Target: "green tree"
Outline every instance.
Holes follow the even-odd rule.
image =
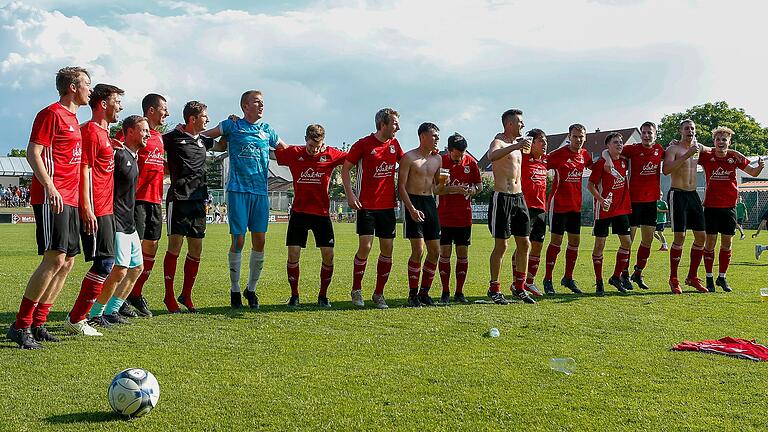
[[[10,152],[6,155],[9,157],[26,157],[26,149],[15,149],[15,148],[10,150]]]
[[[746,155],[763,155],[768,153],[768,128],[764,128],[751,116],[745,113],[743,109],[730,107],[725,101],[717,102],[694,106],[684,112],[665,115],[660,122],[658,130],[658,141],[665,146],[673,139],[679,139],[679,122],[685,119],[692,119],[697,127],[697,140],[704,145],[712,146],[711,130],[719,126],[724,126],[734,130],[735,134],[732,140],[732,148]]]
[[[486,204],[490,202],[491,196],[493,192],[494,185],[493,178],[489,176],[482,176],[482,183],[483,187],[481,191],[474,197],[474,202],[479,203]]]

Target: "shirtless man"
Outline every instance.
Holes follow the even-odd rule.
[[[682,120],[679,126],[681,137],[680,141],[674,140],[667,148],[664,156],[663,173],[671,176],[671,188],[668,194],[672,227],[674,238],[670,253],[670,276],[669,283],[671,290],[674,294],[683,294],[678,279],[678,270],[687,229],[692,229],[694,236],[694,240],[690,253],[690,267],[685,283],[700,292],[708,292],[697,275],[698,268],[702,260],[706,236],[705,232],[704,213],[701,200],[696,190],[697,184],[697,164],[700,152],[703,148],[696,140],[696,126],[691,119]]]
[[[494,179],[494,190],[488,210],[488,226],[495,240],[494,248],[490,256],[490,281],[488,295],[496,304],[509,304],[500,289],[499,275],[502,261],[508,246],[508,240],[511,235],[515,237],[516,248],[512,290],[517,297],[526,303],[536,303],[524,288],[530,244],[530,221],[528,211],[522,191],[521,178],[522,149],[530,151],[531,141],[523,138],[521,133],[524,127],[522,110],[511,109],[504,112],[501,117],[504,131],[496,135],[489,146],[488,157],[491,162]]]
[[[440,248],[440,227],[434,193],[442,193],[447,178],[441,178],[440,173],[443,158],[436,152],[439,139],[439,129],[434,123],[425,122],[418,127],[419,147],[405,153],[399,163],[398,182],[398,190],[405,209],[403,216],[404,236],[411,241],[411,253],[408,263],[408,279],[409,293],[407,306],[412,307],[433,306],[434,302],[428,294],[436,271]],[[427,253],[422,272],[422,259],[426,242]],[[419,290],[419,272],[423,273]]]

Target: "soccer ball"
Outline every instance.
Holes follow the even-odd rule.
[[[130,368],[122,371],[113,378],[108,390],[108,398],[110,405],[114,411],[121,415],[131,417],[140,417],[148,413],[157,405],[160,394],[159,384],[153,374],[148,371],[138,368]]]

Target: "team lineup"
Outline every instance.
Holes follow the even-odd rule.
[[[389,308],[384,293],[391,272],[397,226],[396,207],[401,209],[403,232],[411,247],[408,263],[408,307],[451,303],[451,276],[455,276],[453,302],[469,303],[462,290],[469,266],[468,250],[472,233],[472,198],[483,189],[478,163],[466,152],[467,142],[458,132],[449,137],[444,155],[439,152],[440,129],[429,121],[418,126],[418,147],[404,153],[397,139],[399,112],[387,107],[374,114],[375,132],[358,140],[345,152],[325,144],[325,129],[317,123],[307,126],[304,145],[287,145],[264,120],[264,97],[259,90],[248,90],[239,98],[243,116],[231,116],[210,128],[206,105],[196,100],[183,105],[183,123],[161,135],[169,110],[165,97],[152,93],[142,98],[142,114],[125,117],[118,135],[110,139],[110,125],[118,122],[124,90],[108,84],[91,85],[89,72],[80,67],[65,67],[55,75],[59,100],[40,111],[34,121],[26,155],[34,173],[30,194],[36,222],[36,242],[41,261],[27,283],[15,321],[8,328],[7,337],[23,349],[40,349],[43,342],[59,342],[44,324],[80,252],[91,265],[64,323],[67,333],[100,337],[102,329],[126,323],[128,317],[153,316],[142,290],[152,274],[163,229],[163,178],[170,175],[170,184],[165,198],[168,246],[161,263],[165,290],[163,301],[169,313],[196,312],[192,294],[200,264],[206,228],[206,158],[209,151],[228,152],[227,206],[231,243],[227,256],[230,272],[230,307],[259,309],[257,287],[265,262],[264,250],[269,217],[268,176],[270,153],[292,173],[294,194],[285,243],[288,253],[286,272],[291,292],[288,307],[300,306],[300,260],[311,230],[321,257],[318,305],[330,309],[328,290],[333,278],[335,238],[330,213],[329,185],[335,168],[341,166],[341,178],[350,209],[355,210],[358,247],[353,258],[351,304],[364,308],[363,281],[375,237],[378,241],[375,285],[370,300],[377,309]],[[488,299],[497,305],[510,303],[501,290],[500,275],[505,254],[512,260],[512,296],[525,303],[536,303],[535,298],[556,294],[553,273],[566,233],[565,270],[559,285],[578,295],[582,292],[573,276],[581,240],[582,178],[586,169],[591,169],[586,188],[595,202],[592,259],[597,295],[604,294],[603,253],[610,230],[620,242],[608,283],[620,292],[649,288],[643,277],[655,237],[669,253],[669,288],[673,294],[683,294],[681,281],[699,292],[732,291],[725,276],[731,259],[732,241],[744,218],[738,212],[737,169],[757,178],[765,164],[761,157],[755,164],[730,147],[734,132],[725,126],[712,129],[713,147],[696,142],[696,124],[690,119],[679,123],[680,138],[665,148],[656,141],[656,124],[647,121],[640,126],[641,143],[625,145],[619,133],[608,134],[603,153],[594,159],[585,148],[586,127],[577,123],[569,127],[567,144],[547,154],[547,136],[541,129],[526,130],[522,110],[510,109],[501,114],[502,131],[491,140],[488,152],[494,183],[487,219],[494,246],[489,257]],[[688,272],[683,280],[678,275],[687,230],[693,231]],[[241,290],[242,254],[249,231],[251,247],[246,286]],[[181,292],[176,296],[175,283],[178,261],[186,240]],[[702,202],[697,191],[697,166],[703,168],[707,189]],[[429,293],[437,272],[443,289],[438,302]],[[80,125],[76,113],[84,105],[91,107],[91,119]],[[671,187],[664,203],[660,175],[670,175]],[[535,282],[543,252],[545,269],[541,290]],[[668,215],[674,235],[668,247],[663,230]],[[632,269],[631,249],[639,228],[640,239]],[[719,240],[718,273],[714,274],[715,252]],[[697,275],[703,260],[706,280]],[[547,224],[551,240],[544,250]],[[548,194],[548,172],[554,172]]]

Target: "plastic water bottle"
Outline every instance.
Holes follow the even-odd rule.
[[[768,301],[768,288],[760,288],[760,297],[761,301]]]
[[[576,370],[576,361],[572,358],[551,358],[549,361],[549,366],[552,370],[563,373],[567,375],[572,375]]]
[[[500,331],[497,329],[499,328],[492,328],[487,331],[486,336],[492,338],[496,338],[500,336]]]
[[[605,202],[602,207],[603,211],[609,211],[610,208],[612,204],[612,199],[613,195],[611,191],[605,198]]]

